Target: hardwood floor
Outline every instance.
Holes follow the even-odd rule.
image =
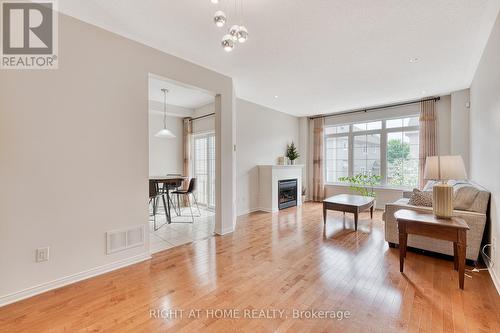
[[[398,249],[390,249],[384,241],[381,212],[377,211],[372,222],[368,213],[361,213],[357,232],[353,231],[353,218],[348,214],[344,222],[342,213],[329,212],[326,227],[322,225],[322,205],[309,203],[300,208],[286,210],[276,214],[256,213],[240,218],[233,234],[198,241],[155,254],[151,260],[36,296],[0,309],[0,332],[76,332],[80,331],[153,332],[161,331],[190,332],[200,331],[221,332],[245,331],[252,332],[358,332],[362,331],[385,332],[417,331],[430,332],[500,332],[500,299],[487,272],[467,273],[464,292],[458,288],[457,273],[453,269],[453,262],[408,252],[404,274],[399,273]],[[349,319],[292,319],[293,309],[350,311]],[[242,318],[252,310],[265,310],[284,309],[288,318],[260,319]],[[214,319],[216,309],[237,309],[241,318]],[[155,309],[185,310],[176,319],[162,318]],[[188,318],[191,309],[201,309],[198,319]]]

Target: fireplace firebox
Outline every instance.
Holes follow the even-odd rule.
[[[298,205],[297,204],[297,179],[290,179],[286,180],[278,180],[278,198],[279,210]]]

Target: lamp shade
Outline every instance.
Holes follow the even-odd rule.
[[[155,137],[162,138],[175,138],[176,136],[169,130],[165,128],[163,128],[155,134]]]
[[[431,156],[427,157],[424,172],[424,179],[431,180],[462,180],[467,178],[465,167],[462,157],[459,155],[450,155],[448,156]]]

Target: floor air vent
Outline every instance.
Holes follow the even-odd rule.
[[[107,254],[109,254],[125,250],[131,248],[144,245],[144,225],[127,228],[123,229],[108,231],[106,234]]]

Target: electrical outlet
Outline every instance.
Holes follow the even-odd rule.
[[[49,259],[49,247],[43,247],[45,248],[40,248],[36,249],[35,254],[36,263],[37,262],[41,262],[48,261]]]

